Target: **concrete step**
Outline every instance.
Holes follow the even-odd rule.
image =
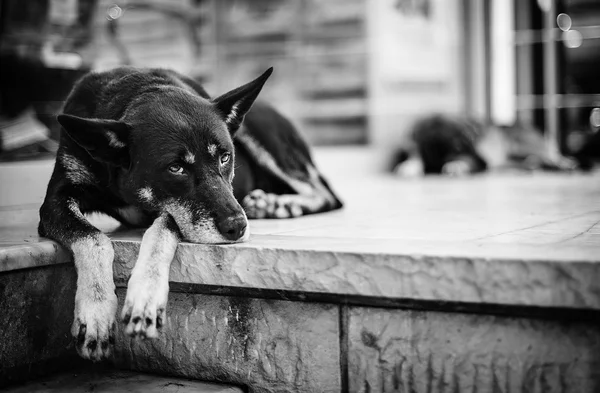
[[[220,384],[209,383],[180,378],[166,377],[129,371],[110,369],[86,370],[80,372],[72,372],[62,373],[39,379],[19,385],[9,387],[3,391],[7,393],[120,393],[232,393],[243,393],[243,390],[237,387]]]
[[[404,183],[392,178],[351,175],[331,181],[347,203],[345,210],[293,220],[252,220],[250,242],[228,246],[181,243],[171,269],[167,324],[158,340],[134,341],[119,331],[112,363],[121,369],[234,384],[253,392],[368,392],[409,391],[420,392],[471,391],[596,393],[600,384],[600,187],[599,174],[516,177],[478,177],[470,179],[427,179]],[[34,375],[69,371],[67,360],[78,364],[70,335],[75,290],[75,272],[68,253],[53,242],[39,238],[24,212],[11,216],[11,207],[3,208],[0,221],[0,383],[22,381]],[[111,234],[115,251],[115,278],[119,300],[124,301],[126,283],[139,249],[142,231]],[[24,211],[37,204],[33,192],[21,201],[12,190],[8,199],[25,203]],[[2,227],[3,219],[11,220],[14,225]]]

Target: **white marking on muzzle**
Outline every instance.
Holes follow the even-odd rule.
[[[220,243],[232,243],[244,241],[249,238],[249,231],[247,225],[246,231],[242,237],[236,241],[232,241],[225,238],[219,231],[212,217],[206,212],[200,212],[200,218],[194,221],[194,216],[190,207],[183,204],[175,200],[171,200],[163,205],[163,209],[171,215],[177,224],[185,240],[190,242],[211,244]]]

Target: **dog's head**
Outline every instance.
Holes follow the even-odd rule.
[[[184,238],[188,241],[202,243],[226,243],[246,240],[249,235],[246,215],[233,194],[232,182],[234,174],[235,157],[233,137],[272,71],[271,68],[257,79],[212,100],[200,96],[184,86],[160,85],[150,93],[139,96],[127,107],[121,120],[87,119],[64,114],[57,117],[68,135],[87,151],[94,159],[119,167],[118,187],[125,201],[150,211],[168,212],[175,220]]]

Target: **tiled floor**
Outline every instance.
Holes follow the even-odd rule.
[[[439,242],[488,243],[595,246],[600,246],[600,175],[571,175],[537,174],[533,175],[491,175],[465,179],[428,178],[408,181],[384,176],[357,179],[351,182],[333,182],[346,203],[346,208],[342,211],[318,216],[306,217],[300,220],[278,222],[259,220],[252,223],[253,233],[332,238],[425,240]]]
[[[255,220],[251,222],[252,235],[320,238],[323,245],[330,239],[369,239],[460,243],[465,247],[483,243],[542,245],[548,250],[569,246],[576,246],[593,254],[600,248],[600,173],[590,174],[505,174],[478,176],[473,178],[455,179],[436,177],[406,180],[383,175],[361,175],[354,179],[333,177],[331,181],[346,205],[342,211],[287,220]],[[37,241],[35,233],[37,210],[42,199],[48,170],[37,163],[34,174],[23,175],[20,179],[4,179],[3,184],[19,184],[8,188],[3,187],[0,208],[0,242],[4,245]],[[108,229],[113,228],[112,221],[96,218],[96,222]],[[19,200],[16,190],[24,186],[29,187],[29,191],[23,193]],[[36,173],[39,179],[32,179]]]

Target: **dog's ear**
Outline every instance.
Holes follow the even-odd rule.
[[[246,114],[250,109],[261,90],[264,84],[271,74],[274,69],[271,67],[256,79],[242,86],[228,92],[213,100],[213,103],[227,125],[232,136],[240,126]]]
[[[78,144],[88,151],[88,152],[94,159],[115,165],[125,167],[129,167],[129,152],[128,145],[129,135],[131,127],[123,122],[113,120],[93,119],[88,119],[66,114],[60,114],[57,118],[58,121],[69,136]]]

